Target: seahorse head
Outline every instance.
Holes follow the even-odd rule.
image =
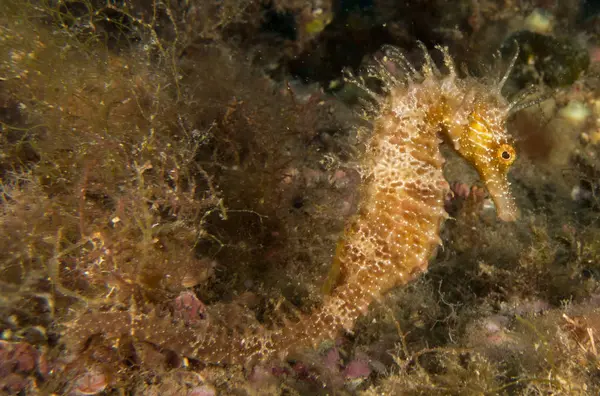
[[[496,207],[498,217],[505,221],[515,221],[519,216],[519,211],[510,190],[508,178],[509,169],[516,159],[516,152],[506,128],[506,123],[509,115],[536,102],[520,102],[524,95],[509,103],[502,95],[501,92],[514,66],[518,56],[518,46],[505,73],[496,81],[471,78],[457,81],[451,57],[445,48],[441,49],[451,74],[444,79],[449,84],[442,84],[442,95],[445,99],[444,129],[452,142],[455,150],[475,168],[486,187]]]
[[[472,107],[465,121],[460,127],[462,130],[454,144],[456,151],[476,169],[485,185],[496,207],[498,216],[503,221],[515,221],[518,217],[518,210],[510,191],[510,183],[508,179],[508,172],[516,157],[516,152],[508,135],[505,127],[507,110],[505,106],[493,100],[473,100]]]

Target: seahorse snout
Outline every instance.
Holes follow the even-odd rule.
[[[512,195],[510,189],[510,182],[505,178],[488,178],[484,181],[487,189],[496,207],[497,215],[501,220],[509,222],[517,220],[520,215],[518,208]]]

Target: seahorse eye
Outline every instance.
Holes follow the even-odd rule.
[[[501,160],[505,163],[509,165],[513,162],[514,162],[516,154],[514,148],[511,146],[507,144],[502,144],[499,149],[499,156]]]

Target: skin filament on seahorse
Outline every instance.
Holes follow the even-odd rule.
[[[292,352],[318,345],[322,341],[335,338],[342,330],[351,331],[357,319],[367,312],[370,304],[380,299],[390,289],[408,282],[427,269],[428,263],[441,243],[439,235],[443,222],[448,216],[444,209],[444,199],[449,189],[442,171],[444,161],[439,148],[443,140],[449,142],[456,152],[477,170],[496,206],[498,217],[505,221],[514,221],[519,215],[510,192],[507,173],[515,158],[515,151],[506,132],[506,120],[514,105],[503,98],[500,92],[514,63],[515,55],[504,77],[492,82],[484,82],[471,77],[459,78],[446,49],[439,48],[444,56],[447,74],[441,75],[425,50],[425,64],[420,71],[415,70],[395,48],[388,46],[375,74],[383,81],[384,96],[379,101],[379,110],[373,121],[373,130],[361,167],[364,191],[359,211],[349,223],[337,247],[328,286],[329,291],[320,307],[298,321],[273,329],[265,329],[259,326],[242,331],[230,329],[216,317],[195,326],[175,325],[172,319],[140,315],[134,320],[125,312],[105,312],[99,322],[97,313],[82,316],[75,320],[74,332],[80,331],[82,340],[95,328],[106,336],[119,336],[118,332],[161,345],[185,356],[212,363],[250,363],[275,357],[282,358]]]

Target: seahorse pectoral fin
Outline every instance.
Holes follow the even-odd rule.
[[[334,260],[329,272],[326,280],[321,289],[322,293],[325,295],[329,295],[335,287],[339,282],[341,271],[341,265],[339,260]]]
[[[344,238],[341,238],[337,245],[334,259],[326,280],[321,289],[322,293],[325,295],[329,295],[339,282],[341,277],[342,265],[341,261],[344,256],[344,251],[345,247]]]

